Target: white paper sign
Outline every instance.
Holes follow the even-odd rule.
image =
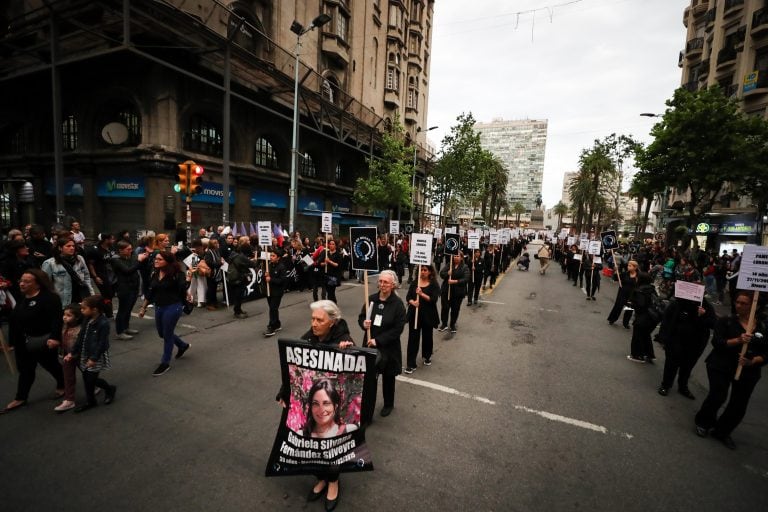
[[[310,267],[314,265],[314,261],[310,255],[305,255],[301,260],[306,263],[306,265]]]
[[[332,234],[332,213],[328,212],[322,212],[321,228],[322,233]]]
[[[589,241],[584,239],[581,239],[579,242],[579,250],[581,251],[585,251],[588,249],[589,245]]]
[[[445,233],[448,234],[457,234],[455,226],[445,227]]]
[[[591,255],[599,255],[601,251],[601,242],[599,241],[590,241],[588,247],[588,253]]]
[[[589,238],[589,237],[588,233],[582,233],[579,235],[579,239],[582,240],[588,240]]]
[[[469,232],[467,238],[468,249],[480,249],[480,236],[478,232]]]
[[[400,225],[399,221],[395,220],[396,221],[390,221],[390,223],[389,234],[396,235],[400,234]]]
[[[489,236],[489,243],[492,245],[498,245],[499,243],[499,235],[498,231],[494,230],[491,230]]]
[[[462,229],[460,229],[459,232],[461,238],[463,238],[466,234],[466,230]]]
[[[749,244],[744,246],[737,284],[737,288],[743,290],[747,290],[768,291],[768,247]]]
[[[272,240],[271,222],[267,221],[259,221],[258,225],[259,245],[264,246],[271,246]]]
[[[575,244],[576,242],[576,237],[574,236],[569,236],[567,240],[567,244],[569,247]]]
[[[573,257],[574,261],[581,261],[582,259],[582,254],[578,253],[575,253]]]
[[[508,244],[510,240],[509,233],[507,229],[502,229],[499,234],[499,243],[503,245]]]
[[[442,235],[442,229],[440,228],[435,228],[434,233],[434,235],[433,235],[435,239],[439,239]]]
[[[684,299],[699,302],[703,300],[705,292],[705,286],[700,284],[682,281],[675,281],[675,290],[674,294],[676,298]]]
[[[411,237],[410,256],[410,263],[416,265],[430,265],[432,262],[432,249],[433,237],[427,233],[412,233]]]
[[[259,257],[258,259],[269,263],[270,253],[266,251],[262,251],[259,255]]]
[[[593,259],[593,263],[596,264],[602,264],[602,258],[598,256],[594,256]]]

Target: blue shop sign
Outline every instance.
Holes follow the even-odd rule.
[[[64,195],[68,197],[83,197],[83,187],[81,179],[76,177],[64,177]],[[45,193],[49,196],[56,196],[55,179],[45,179]]]
[[[97,197],[123,198],[145,198],[145,184],[144,177],[120,177],[118,178],[103,178],[98,181],[97,186]]]
[[[287,208],[287,197],[285,192],[280,192],[269,190],[259,189],[261,190],[252,190],[250,200],[251,207],[258,207],[283,209]]]
[[[332,199],[332,211],[340,213],[349,213],[352,211],[350,198],[345,197],[337,197]]]
[[[204,182],[202,192],[192,197],[192,202],[200,203],[223,204],[223,185],[221,184],[210,182]],[[235,201],[233,188],[230,184],[229,197],[229,203],[233,205]]]
[[[325,203],[322,197],[318,196],[299,196],[298,201],[298,210],[319,211],[323,211]]]

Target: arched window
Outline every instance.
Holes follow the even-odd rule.
[[[195,114],[190,119],[188,130],[185,134],[184,139],[184,149],[215,156],[222,156],[222,138],[219,128],[207,119],[199,114]]]
[[[410,76],[408,80],[408,91],[406,107],[408,108],[417,109],[418,107],[418,80],[415,76]]]
[[[338,81],[334,75],[328,73],[323,79],[321,87],[321,91],[322,97],[331,103],[335,104],[339,98],[339,94],[338,94],[340,87]]]
[[[68,151],[76,150],[78,146],[78,123],[76,117],[71,114],[65,116],[61,126],[63,143],[63,150]]]
[[[277,169],[277,157],[272,145],[263,137],[257,140],[255,144],[255,156],[254,160],[255,165],[271,169]]]
[[[313,160],[309,154],[305,152],[305,153],[299,155],[300,173],[303,177],[315,178],[317,175],[317,173]]]
[[[126,141],[121,144],[131,146],[136,146],[140,144],[142,136],[141,129],[141,118],[137,110],[132,104],[121,101],[113,101],[104,105],[99,109],[102,113],[98,118],[99,126],[99,130],[109,123],[117,122],[125,126],[128,134]]]

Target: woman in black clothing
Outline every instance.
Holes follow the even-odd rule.
[[[219,247],[219,241],[216,239],[210,239],[203,258],[206,264],[211,270],[210,275],[206,276],[206,295],[205,300],[207,310],[212,311],[218,308],[217,290],[218,284],[221,279],[222,256]]]
[[[185,298],[191,302],[191,296],[188,291],[189,282],[191,278],[191,271],[187,273],[186,278],[174,256],[171,252],[166,251],[158,253],[154,260],[154,268],[148,292],[139,311],[139,317],[143,318],[149,303],[152,302],[155,306],[155,323],[158,334],[164,341],[164,349],[160,364],[152,374],[156,377],[162,375],[170,369],[170,361],[174,345],[177,347],[176,359],[181,358],[191,345],[180,338],[174,331],[183,311],[183,305]]]
[[[343,255],[337,249],[336,241],[331,239],[328,243],[327,251],[321,252],[318,261],[318,267],[322,267],[325,278],[325,287],[327,298],[337,304],[336,289],[340,284],[342,273],[342,267]]]
[[[627,271],[620,274],[617,272],[613,275],[620,277],[621,284],[618,289],[614,305],[608,316],[607,320],[611,326],[616,322],[621,315],[623,309],[624,311],[622,322],[624,328],[629,329],[630,327],[629,323],[632,315],[632,309],[628,309],[624,310],[634,289],[637,284],[638,268],[638,263],[634,260],[630,260],[627,264]]]
[[[359,326],[366,331],[364,339],[366,347],[377,348],[380,356],[377,360],[377,372],[382,375],[382,389],[384,405],[380,413],[383,418],[391,413],[394,406],[395,388],[395,377],[402,372],[402,354],[400,340],[400,336],[406,323],[406,313],[402,300],[394,293],[397,285],[397,276],[393,270],[384,270],[379,275],[378,282],[379,292],[373,294],[368,298],[369,304],[364,305],[358,318]],[[367,333],[370,332],[370,340]]]
[[[631,361],[640,363],[651,362],[655,359],[655,355],[651,339],[651,333],[655,329],[656,325],[649,312],[653,300],[653,296],[656,292],[649,274],[642,272],[638,274],[638,283],[631,296],[630,300],[635,311],[635,319],[633,325],[633,332],[631,342],[631,353],[626,357]]]
[[[422,358],[425,366],[430,366],[433,349],[433,330],[438,326],[439,320],[437,309],[437,303],[440,293],[440,288],[436,280],[434,268],[430,265],[420,266],[420,272],[418,277],[411,285],[406,297],[408,304],[407,316],[408,320],[408,337],[406,374],[411,374],[416,367],[416,359],[419,349],[419,337],[422,341]],[[479,288],[480,282],[479,279],[476,283]],[[418,322],[415,327],[415,321],[418,317]]]
[[[227,281],[229,297],[234,306],[234,317],[239,319],[246,318],[249,315],[242,310],[242,302],[245,294],[248,281],[247,277],[252,268],[256,269],[260,267],[259,261],[255,259],[248,237],[244,236],[238,240],[236,249],[230,252],[228,261],[229,265],[226,277]]]
[[[750,397],[761,376],[761,367],[765,365],[768,352],[766,338],[747,333],[753,297],[753,292],[739,291],[735,301],[736,315],[717,319],[711,344],[713,349],[706,360],[710,391],[695,418],[697,434],[703,437],[710,433],[729,448],[736,449],[731,434],[740,423],[745,415]],[[754,332],[766,335],[766,324],[759,321]],[[740,365],[742,370],[739,380],[734,380],[735,372]],[[717,418],[718,410],[728,400],[725,411]],[[741,354],[742,346],[748,342],[748,348],[743,358]]]
[[[481,252],[479,249],[475,249],[469,265],[471,265],[470,270],[472,279],[467,284],[467,297],[468,301],[467,306],[471,306],[473,303],[477,305],[481,287],[485,274],[485,261],[481,256]]]
[[[11,315],[9,326],[10,343],[14,348],[16,364],[19,373],[16,396],[1,412],[7,413],[26,405],[30,390],[34,382],[37,365],[42,366],[56,381],[55,399],[64,396],[64,381],[62,368],[58,361],[57,350],[60,344],[63,322],[61,300],[52,290],[52,285],[47,275],[41,269],[27,269],[21,276],[19,282],[21,297]]]

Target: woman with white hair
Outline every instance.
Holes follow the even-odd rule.
[[[379,291],[368,298],[368,304],[364,305],[358,319],[359,326],[366,331],[364,339],[365,346],[378,349],[377,366],[377,372],[382,375],[382,390],[384,405],[380,413],[383,418],[391,414],[394,406],[395,386],[395,377],[402,372],[402,353],[400,341],[400,336],[406,323],[406,312],[402,300],[396,295],[395,290],[398,282],[396,273],[391,270],[384,270],[379,274],[378,281]]]

